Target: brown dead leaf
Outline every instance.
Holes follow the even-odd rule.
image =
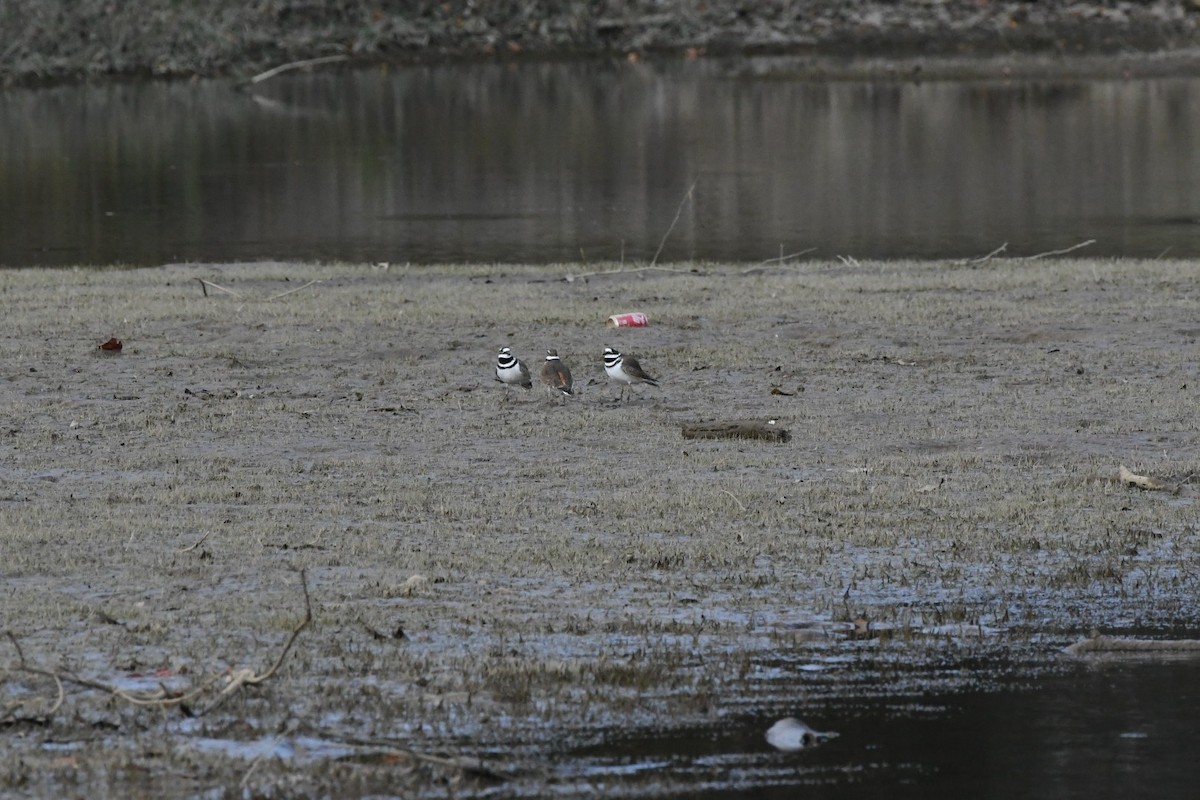
[[[116,353],[122,351],[123,343],[118,339],[112,337],[107,341],[99,345],[98,344],[98,349],[105,351]]]

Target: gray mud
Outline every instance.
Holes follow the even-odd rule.
[[[985,689],[997,674],[1055,670],[1061,648],[1092,630],[1153,632],[1197,623],[1195,368],[1199,296],[1195,262],[993,260],[983,263],[812,263],[755,267],[704,264],[561,280],[581,265],[412,268],[289,264],[171,266],[153,270],[0,271],[4,357],[0,380],[0,566],[4,591],[0,722],[6,730],[0,791],[103,796],[446,796],[595,793],[594,779],[571,772],[569,754],[606,738],[809,709],[831,694],[919,694],[935,682]],[[493,382],[494,351],[505,343],[530,362],[554,346],[572,368],[581,392],[567,403]],[[601,353],[607,343],[636,354],[663,383],[622,403],[603,377]],[[792,441],[683,440],[682,423],[720,419],[775,420]],[[272,678],[218,695],[233,670],[267,671],[304,615],[299,569],[306,569],[314,617]],[[158,685],[175,694],[209,686],[184,708],[140,707],[102,688],[152,692]],[[1167,491],[1143,491],[1117,483],[1119,466],[1168,482]],[[607,315],[636,309],[650,315],[649,328],[606,330]],[[603,774],[604,796],[621,796],[636,776]],[[25,666],[93,682],[57,687]],[[125,343],[119,356],[96,350],[111,335]],[[200,277],[239,293],[202,292]]]

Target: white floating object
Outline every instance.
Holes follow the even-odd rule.
[[[819,745],[839,734],[835,732],[823,732],[815,731],[803,722],[793,717],[788,717],[775,722],[767,731],[765,737],[768,743],[782,751],[796,751]]]

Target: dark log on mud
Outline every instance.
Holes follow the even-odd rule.
[[[725,422],[703,422],[683,425],[681,430],[683,437],[688,439],[709,438],[735,438],[754,439],[779,442],[786,442],[790,440],[790,433],[786,430],[775,426],[771,423],[748,421],[727,421]]]

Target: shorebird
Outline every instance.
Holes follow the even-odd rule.
[[[795,751],[819,745],[839,734],[835,732],[817,732],[803,722],[793,717],[788,717],[775,722],[766,732],[765,737],[768,743],[782,751]]]
[[[530,372],[527,366],[513,355],[511,348],[507,346],[500,348],[497,358],[495,370],[495,379],[499,382],[511,386],[520,386],[529,390],[532,386]]]
[[[658,381],[645,372],[635,357],[625,356],[612,347],[606,347],[604,351],[604,361],[605,371],[609,378],[622,384],[621,393],[622,400],[627,387],[637,383],[646,383],[653,386],[658,386]]]
[[[556,350],[552,349],[548,351],[540,373],[540,380],[552,394],[556,394],[563,397],[573,394],[573,380],[569,369],[561,360]]]

